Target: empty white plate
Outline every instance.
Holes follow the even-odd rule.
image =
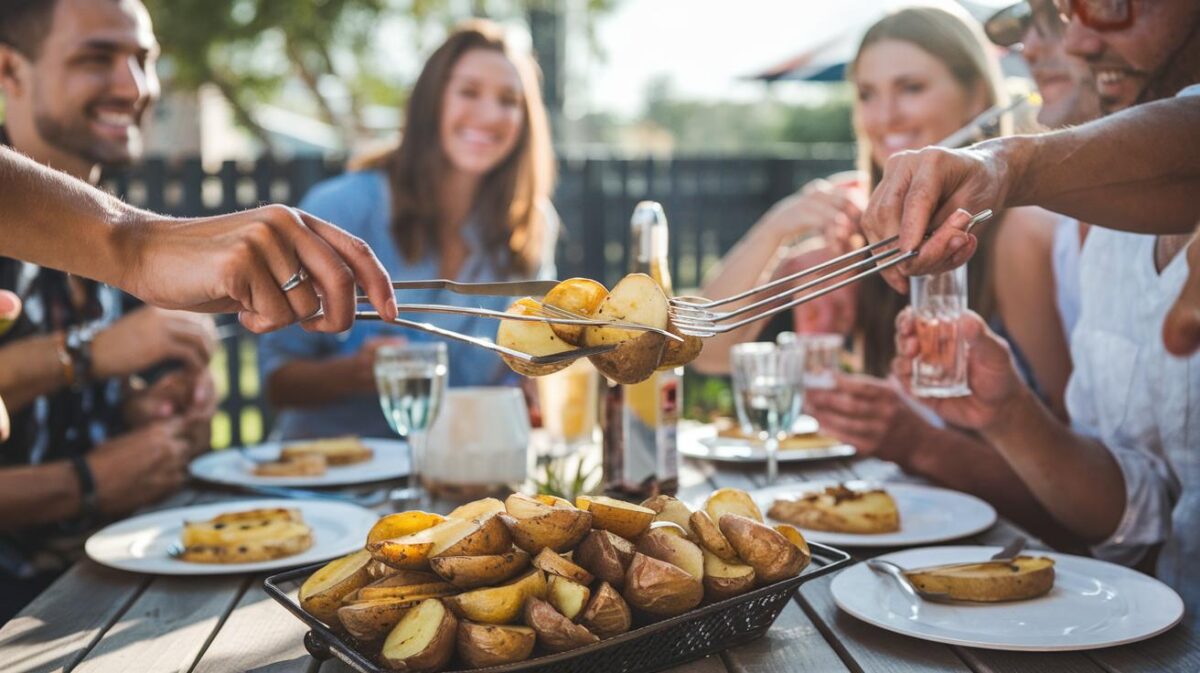
[[[856,481],[843,482],[852,489],[883,488],[894,498],[900,517],[900,531],[877,534],[856,534],[811,530],[799,527],[807,539],[839,547],[890,547],[923,545],[957,539],[981,532],[992,526],[996,519],[996,512],[988,503],[971,495],[943,488],[909,483],[879,483]],[[779,498],[792,498],[830,486],[837,482],[799,482],[754,490],[751,495],[765,516],[774,501]]]
[[[294,442],[268,442],[243,449],[250,456],[250,461],[236,447],[207,453],[192,461],[188,469],[193,477],[213,483],[235,486],[322,487],[341,486],[399,478],[409,473],[409,452],[405,442],[393,439],[361,438],[362,443],[371,448],[374,453],[370,460],[342,466],[328,466],[324,474],[312,476],[285,476],[281,477],[259,476],[254,473],[255,461],[272,461],[278,459],[283,446]]]
[[[91,535],[84,548],[91,559],[104,565],[132,572],[169,575],[203,575],[257,572],[295,567],[332,559],[362,548],[368,532],[380,516],[370,510],[352,504],[326,501],[287,499],[253,499],[228,501],[152,512],[114,523]],[[292,508],[301,510],[305,522],[312,529],[313,545],[303,553],[262,562],[229,564],[197,563],[175,559],[170,554],[171,547],[179,545],[185,521],[206,521],[221,514],[263,508]]]
[[[840,572],[830,586],[836,605],[853,616],[881,628],[917,638],[955,645],[993,649],[1029,651],[1057,651],[1084,650],[1125,644],[1152,637],[1176,625],[1183,616],[1183,601],[1172,589],[1161,582],[1129,568],[1089,558],[1048,552],[1028,551],[1028,555],[1042,555],[1055,559],[1055,585],[1048,594],[1031,600],[997,603],[938,603],[909,599],[890,577],[880,575],[860,563]],[[879,557],[909,568],[988,559],[999,547],[950,546],[904,550]]]

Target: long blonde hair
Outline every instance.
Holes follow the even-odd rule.
[[[553,191],[556,172],[547,116],[540,92],[540,70],[532,57],[513,49],[500,26],[490,21],[477,19],[460,24],[427,60],[412,91],[406,109],[404,133],[398,147],[350,162],[351,170],[374,169],[387,171],[392,201],[392,234],[401,252],[409,263],[418,261],[429,249],[437,250],[441,243],[439,203],[433,196],[450,165],[441,146],[439,129],[444,95],[452,70],[465,53],[475,49],[496,50],[514,65],[523,88],[524,122],[512,153],[484,177],[471,212],[484,228],[484,249],[508,251],[508,273],[529,273],[539,266],[543,254],[545,213],[540,208]]]
[[[858,60],[868,47],[885,40],[895,40],[912,44],[944,64],[966,93],[982,92],[984,109],[1008,102],[999,65],[979,24],[967,15],[935,7],[910,7],[891,13],[871,26],[864,36],[848,71],[849,79],[854,80]],[[894,353],[894,320],[908,301],[875,275],[860,284],[856,328],[864,336],[864,368],[873,375],[886,376]],[[968,268],[969,305],[986,319],[995,311],[995,299],[990,277],[987,253],[998,226],[994,224],[979,229],[980,253]],[[870,141],[863,131],[856,105],[854,119],[858,148],[859,169],[870,176],[869,191],[882,179],[883,167],[874,161]],[[1011,119],[1006,114],[1000,123],[997,135],[1011,134]],[[993,221],[997,223],[1003,218],[999,216]]]

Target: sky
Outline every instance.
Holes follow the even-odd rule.
[[[629,116],[640,111],[647,84],[657,76],[668,75],[681,96],[711,100],[719,99],[750,100],[763,96],[763,84],[741,80],[745,75],[768,68],[849,29],[863,27],[890,7],[915,3],[896,0],[621,0],[613,12],[599,21],[599,39],[607,54],[603,62],[593,60],[573,67],[582,70],[586,84],[577,94],[577,104],[587,111],[606,110]],[[1013,0],[976,0],[976,4],[1002,5]],[[940,0],[924,0],[924,4],[936,4]]]

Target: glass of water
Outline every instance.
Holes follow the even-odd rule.
[[[804,357],[805,349],[802,343],[796,342],[780,345],[764,342],[736,344],[731,351],[731,363],[737,413],[744,432],[757,434],[764,444],[768,467],[768,483],[773,484],[777,479],[779,443],[793,425],[803,404]]]
[[[917,396],[944,398],[970,395],[967,373],[967,345],[961,329],[961,319],[967,308],[967,266],[963,265],[951,271],[911,278],[911,302],[919,346],[919,351],[913,363],[912,376],[912,390]]]
[[[427,431],[436,419],[444,400],[448,366],[447,348],[443,342],[430,342],[379,347],[375,354],[374,373],[382,410],[391,428],[407,441],[411,451],[408,499],[417,502],[417,506],[423,509],[428,506],[428,498],[421,477],[426,448],[425,443]]]

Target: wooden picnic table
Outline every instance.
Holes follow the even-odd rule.
[[[345,673],[351,669],[336,660],[318,662],[309,655],[301,642],[308,628],[264,593],[261,574],[196,577],[145,576],[114,570],[83,559],[0,630],[0,671],[11,673],[66,670],[91,673],[171,671],[205,673],[232,672]],[[910,638],[873,627],[839,611],[830,594],[830,576],[804,584],[764,638],[671,670],[704,673],[782,672],[786,671],[912,673],[1123,673],[1127,672],[1192,673],[1200,670],[1200,636],[1182,625],[1152,639],[1127,646],[1075,653],[1014,653],[944,645]],[[764,482],[762,466],[749,469],[685,460],[681,469],[681,498],[702,497],[716,487],[759,488]],[[812,481],[836,479],[904,479],[891,464],[867,459],[781,465],[781,481]],[[195,484],[158,507],[168,507],[242,497]],[[1022,532],[1002,520],[986,532],[959,542],[1000,546]],[[852,550],[858,558],[888,550]],[[451,503],[439,503],[438,511],[449,511]]]

